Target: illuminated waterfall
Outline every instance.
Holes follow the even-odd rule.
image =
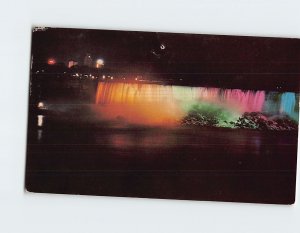
[[[290,116],[295,119],[298,119],[298,114],[296,110],[295,111],[296,103],[296,97],[295,93],[287,92],[282,94],[281,99],[280,111]]]
[[[296,97],[295,93],[290,93],[276,94],[282,97],[275,99],[271,96],[275,93],[266,94],[265,91],[246,91],[238,89],[225,89],[215,88],[193,87],[165,85],[151,84],[128,83],[106,82],[99,82],[96,97],[96,103],[101,113],[102,117],[109,119],[113,119],[118,117],[134,123],[149,124],[175,124],[196,104],[206,104],[210,106],[219,107],[232,113],[236,118],[247,112],[282,113],[290,115],[294,119],[298,119],[298,113],[295,109],[296,101]]]

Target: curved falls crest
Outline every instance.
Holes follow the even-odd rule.
[[[229,121],[235,120],[243,114],[247,112],[257,112],[269,115],[286,115],[298,122],[299,108],[298,103],[299,98],[298,94],[290,92],[283,92],[285,93],[232,89],[210,88],[152,84],[128,83],[106,82],[99,82],[96,95],[96,103],[102,117],[106,119],[122,119],[128,122],[133,123],[151,125],[172,125],[177,124],[180,119],[187,115],[189,111],[196,107],[208,111],[214,110],[222,113],[221,115]]]

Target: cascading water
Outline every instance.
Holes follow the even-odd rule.
[[[227,117],[229,121],[237,118],[246,112],[259,112],[267,114],[285,114],[298,121],[298,110],[296,107],[297,97],[295,93],[288,92],[284,93],[277,93],[273,92],[267,93],[264,91],[252,91],[248,90],[211,88],[178,86],[151,84],[104,82],[99,82],[96,97],[96,103],[99,108],[102,117],[109,119],[120,118],[132,123],[157,125],[158,124],[175,124],[190,111],[193,107],[198,106],[209,111],[213,109],[214,112],[224,111],[227,114],[220,114]]]
[[[298,119],[298,114],[295,110],[296,104],[296,98],[295,93],[288,92],[281,94],[281,103],[280,110],[281,112],[286,114],[290,116],[295,119]]]

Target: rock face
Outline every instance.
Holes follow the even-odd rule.
[[[224,122],[229,124],[225,127],[235,128],[263,130],[274,130],[278,131],[287,130],[298,130],[298,123],[292,120],[287,116],[280,116],[276,118],[270,118],[263,114],[258,112],[252,112],[250,113],[246,112],[240,117],[236,121]],[[198,126],[216,127],[220,127],[220,120],[213,114],[208,112],[208,113],[203,112],[191,111],[188,115],[181,120],[181,125]]]
[[[204,111],[201,109],[196,105],[191,109],[193,110],[189,111],[188,115],[184,117],[181,121],[182,126],[183,125],[187,125],[206,126],[210,126],[217,127],[219,121],[217,117],[218,116],[218,112],[216,110],[212,111],[207,109]]]
[[[251,113],[244,113],[242,117],[241,117],[235,122],[233,122],[233,126],[236,128],[259,129],[257,130],[297,130],[298,128],[298,124],[287,116],[280,117],[273,119],[269,118],[261,113],[253,112]]]
[[[218,123],[218,121],[215,117],[211,116],[208,116],[204,114],[198,113],[194,113],[196,114],[189,115],[183,118],[181,122],[182,125],[188,125],[205,126],[212,126],[216,127]]]

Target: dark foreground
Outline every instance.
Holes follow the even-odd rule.
[[[47,127],[39,128],[30,126],[28,136],[26,182],[26,190],[34,192],[76,194],[134,197],[161,198],[245,202],[272,203],[289,204],[294,203],[295,192],[297,141],[297,132],[291,131],[279,132],[275,131],[269,132],[242,129],[238,130],[228,129],[199,129],[186,128],[162,130],[163,129],[127,128],[79,127],[75,124],[59,125],[49,122]]]

